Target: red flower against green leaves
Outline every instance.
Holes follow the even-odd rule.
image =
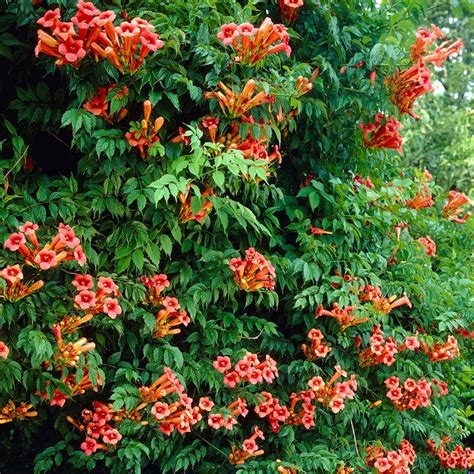
[[[350,327],[362,324],[368,321],[368,317],[357,317],[356,312],[356,306],[349,306],[345,308],[340,308],[338,303],[334,303],[331,311],[324,309],[322,305],[321,305],[316,309],[315,314],[316,318],[323,316],[334,318],[340,326],[342,331],[344,331]]]
[[[246,250],[244,259],[239,258],[235,258],[230,261],[230,268],[233,272],[234,276],[234,280],[240,288],[248,292],[258,291],[263,288],[273,290],[275,286],[275,270],[272,264],[261,254],[252,247]]]
[[[291,49],[289,45],[289,36],[286,30],[286,27],[280,24],[273,24],[270,18],[266,18],[258,28],[248,23],[244,23],[240,25],[233,23],[222,25],[217,37],[226,46],[232,46],[235,52],[233,59],[235,62],[247,65],[254,65],[261,61],[267,56],[284,52],[289,57],[291,53]]]
[[[111,84],[106,87],[99,87],[91,99],[90,99],[84,103],[84,107],[86,110],[94,115],[102,117],[110,123],[114,117],[117,117],[117,121],[122,120],[129,111],[125,108],[121,109],[113,114],[109,113],[109,101],[106,99],[109,94],[116,86],[115,84]],[[127,95],[128,95],[128,88],[124,85],[121,90],[115,94],[114,98],[119,99]]]
[[[266,131],[266,122],[262,119],[257,123],[251,115],[243,115],[240,121],[232,121],[228,129],[224,129],[222,134],[217,134],[217,126],[218,120],[211,117],[203,117],[201,124],[201,128],[209,137],[212,142],[224,145],[227,150],[238,150],[242,152],[244,158],[255,160],[263,160],[266,162],[265,169],[266,175],[269,176],[271,172],[271,165],[282,162],[282,157],[278,145],[270,146]],[[254,126],[258,125],[260,127],[259,138],[253,138],[252,129],[249,129],[245,138],[241,136],[240,131],[242,123],[248,123]],[[256,181],[262,180],[258,177],[253,179]]]
[[[304,0],[278,0],[278,5],[282,19],[285,23],[290,23],[295,21],[299,13],[300,8],[304,7]]]
[[[397,294],[387,298],[383,296],[379,286],[366,285],[359,288],[359,300],[362,302],[372,302],[375,310],[383,314],[388,314],[397,307],[405,305],[412,309],[412,305],[405,292],[401,298],[397,298]]]
[[[333,349],[329,346],[327,342],[322,341],[324,337],[322,333],[317,329],[314,328],[309,331],[308,336],[311,342],[309,346],[302,344],[302,348],[303,352],[308,360],[314,360],[318,358],[323,358],[327,356]]]
[[[264,361],[260,361],[256,354],[249,353],[239,360],[233,368],[229,357],[219,356],[213,363],[214,368],[224,375],[224,384],[231,388],[235,388],[236,385],[243,381],[254,385],[265,382],[272,383],[278,375],[277,363],[267,354]]]
[[[414,448],[408,441],[403,439],[398,450],[387,451],[383,446],[370,446],[366,447],[365,463],[370,468],[376,469],[377,473],[395,474],[410,473],[410,466],[414,464],[416,458],[416,454]]]
[[[140,280],[148,289],[148,294],[144,302],[160,309],[156,314],[155,325],[153,336],[156,338],[161,338],[171,334],[179,334],[182,330],[176,326],[182,325],[186,326],[190,323],[190,319],[186,311],[181,309],[177,298],[167,296],[165,297],[161,295],[161,292],[170,286],[167,276],[163,274],[159,274],[152,277],[141,276]]]
[[[406,202],[407,207],[412,208],[410,209],[420,210],[427,207],[432,207],[434,204],[432,197],[428,190],[425,189],[417,194],[414,198],[411,199]]]
[[[380,326],[373,326],[372,333],[370,340],[370,345],[361,351],[359,355],[362,367],[374,366],[380,364],[391,366],[395,361],[395,355],[406,349],[413,351],[420,346],[417,336],[409,336],[400,346],[393,337],[384,337],[383,333]]]
[[[418,240],[422,245],[425,250],[427,255],[431,257],[436,255],[436,243],[431,239],[432,238],[428,235],[424,237],[420,237]]]
[[[0,286],[0,299],[5,299],[11,302],[20,300],[40,289],[44,286],[44,282],[40,280],[26,284],[22,282],[24,278],[23,269],[17,264],[15,265],[6,267],[0,271],[0,278],[4,280],[7,286]]]
[[[42,27],[49,30],[51,34],[42,29],[38,30],[38,41],[35,51],[36,57],[41,53],[56,58],[56,65],[61,66],[69,64],[76,68],[80,65],[83,59],[89,54],[97,60],[101,58],[107,60],[122,73],[134,73],[141,67],[146,57],[164,46],[157,33],[153,32],[154,27],[146,21],[140,18],[135,18],[129,21],[123,21],[116,28],[113,23],[117,16],[111,11],[100,12],[92,3],[79,0],[76,13],[69,22],[62,22],[59,8],[47,11],[43,17],[38,20],[38,24]]]
[[[8,347],[4,342],[0,341],[0,358],[7,359],[8,356],[10,352]]]
[[[144,118],[138,123],[132,122],[130,130],[125,135],[131,147],[137,147],[142,158],[145,159],[149,156],[150,150],[155,143],[159,142],[159,138],[157,134],[162,127],[164,123],[163,117],[157,117],[152,124],[150,120],[152,109],[151,102],[148,100],[144,100],[143,107]]]
[[[398,131],[403,127],[393,116],[387,118],[384,114],[379,112],[375,117],[374,123],[365,124],[361,123],[360,125],[363,135],[363,145],[368,148],[385,149],[394,149],[401,154],[402,150],[403,139]]]
[[[432,24],[431,26],[431,30],[424,28],[420,28],[416,33],[416,39],[415,43],[411,47],[411,58],[414,62],[420,59],[426,54],[433,43],[438,39],[444,39],[444,35],[440,29],[436,25]]]
[[[460,192],[452,190],[448,195],[448,199],[443,208],[443,215],[449,219],[456,223],[463,224],[471,217],[472,213],[470,212],[466,212],[463,217],[459,216],[465,211],[461,207],[467,204],[470,205],[471,201],[466,195]]]
[[[433,391],[432,384],[423,379],[416,381],[408,377],[402,384],[398,377],[392,376],[384,381],[388,391],[386,395],[388,399],[390,399],[397,410],[401,411],[414,410],[420,407],[428,407],[431,403],[431,399],[435,392]],[[438,396],[447,394],[447,385],[443,382],[438,382],[437,379],[435,385],[439,386]]]
[[[265,439],[262,431],[256,426],[254,426],[254,433],[248,438],[243,441],[241,449],[234,445],[232,445],[232,451],[228,457],[230,463],[234,465],[240,465],[244,464],[247,460],[264,454],[264,450],[259,448],[256,442],[256,438]]]
[[[460,356],[460,353],[457,340],[454,336],[450,335],[445,343],[440,342],[436,342],[432,344],[427,344],[424,340],[420,344],[421,349],[428,357],[431,362],[436,362],[452,360]]]
[[[223,414],[219,412],[215,413],[210,413],[208,417],[208,425],[215,430],[222,428],[224,428],[229,431],[232,431],[237,424],[237,417],[241,415],[241,416],[246,417],[248,413],[247,404],[246,400],[239,397],[236,401],[232,402],[229,406],[226,407],[226,411],[231,413],[229,414]],[[210,408],[205,410],[210,411]],[[202,402],[200,401],[200,407]]]
[[[253,108],[261,105],[269,101],[267,94],[263,90],[256,93],[255,94],[256,84],[255,80],[251,79],[247,81],[247,82],[241,92],[236,93],[221,81],[216,84],[220,90],[213,92],[205,92],[203,96],[207,99],[216,99],[223,113],[231,118],[237,118],[247,113]]]
[[[32,410],[32,403],[22,402],[17,405],[10,399],[9,402],[0,409],[0,425],[11,422],[15,420],[22,421],[32,417],[36,417],[38,414],[36,410]]]
[[[450,56],[458,53],[463,46],[463,42],[458,38],[455,42],[447,41],[436,47],[434,51],[429,51],[430,47],[439,39],[444,39],[444,35],[440,29],[436,25],[432,24],[431,27],[431,32],[429,29],[421,28],[416,32],[416,42],[411,48],[411,59],[415,61],[422,60],[425,62],[430,62],[437,67],[441,67],[444,61]]]
[[[369,175],[365,179],[357,173],[354,177],[352,181],[354,184],[354,189],[356,189],[355,183],[357,183],[370,189],[374,189],[375,187]]]
[[[72,283],[78,292],[74,299],[75,307],[86,312],[88,315],[93,316],[100,313],[106,313],[112,320],[122,313],[122,309],[119,304],[117,299],[111,296],[119,297],[120,293],[118,287],[112,279],[108,277],[99,277],[97,284],[97,290],[93,291],[94,282],[91,275],[76,275]]]
[[[389,78],[386,78],[386,82],[392,92],[391,99],[392,103],[397,107],[400,114],[406,113],[418,120],[419,118],[413,111],[413,107],[416,99],[425,94],[434,90],[433,86],[430,79],[431,75],[431,71],[426,66],[424,62],[420,60],[415,64],[403,71],[397,71],[395,75]]]
[[[440,460],[441,467],[453,469],[468,469],[474,466],[474,450],[470,448],[464,448],[460,445],[455,446],[453,450],[449,450],[445,447],[452,440],[448,435],[442,439],[439,447],[436,447],[436,443],[430,439],[427,440],[428,450]]]
[[[61,382],[67,386],[69,390],[65,393],[58,389],[54,389],[53,396],[49,397],[48,392],[41,393],[37,392],[36,394],[41,396],[42,399],[49,400],[50,406],[57,406],[61,408],[65,405],[66,401],[77,395],[83,395],[86,390],[92,389],[97,393],[99,386],[103,385],[103,381],[97,373],[97,383],[94,385],[90,379],[87,367],[83,369],[84,374],[81,380],[77,381],[76,378],[76,374],[69,373],[69,375],[61,377]]]
[[[68,225],[60,223],[57,234],[50,243],[41,248],[36,233],[39,225],[27,222],[19,228],[20,232],[11,234],[4,243],[4,247],[11,251],[20,253],[24,258],[26,264],[43,270],[47,270],[55,267],[65,261],[75,260],[80,266],[84,266],[86,260],[81,247],[80,241],[76,236],[74,230]]]
[[[213,202],[208,198],[214,196],[214,192],[212,188],[206,187],[200,195],[202,205],[198,212],[193,213],[191,208],[191,204],[193,196],[190,192],[191,187],[187,185],[186,193],[180,193],[178,197],[181,203],[180,216],[180,220],[184,223],[194,220],[199,223],[209,214],[213,207]]]

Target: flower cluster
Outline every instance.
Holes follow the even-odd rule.
[[[415,43],[411,47],[411,60],[416,61],[423,58],[423,57],[428,51],[432,44],[438,39],[444,39],[444,35],[440,29],[436,25],[432,24],[431,26],[431,30],[424,28],[419,28],[416,34],[416,39]]]
[[[418,382],[408,377],[401,386],[400,381],[398,377],[392,376],[384,381],[385,385],[389,389],[386,395],[393,403],[396,409],[400,411],[413,410],[417,409],[419,407],[426,407],[430,405],[433,394],[432,384],[421,378]],[[439,382],[433,378],[433,384],[438,386],[440,389],[440,395],[446,395],[448,392],[446,382]]]
[[[77,294],[74,299],[76,309],[84,311],[91,316],[100,313],[106,313],[112,320],[122,313],[122,309],[119,304],[117,299],[111,296],[119,297],[120,293],[117,286],[111,278],[107,277],[99,277],[97,284],[97,290],[93,291],[94,286],[93,277],[88,274],[76,275],[72,282],[73,286],[76,288]]]
[[[454,336],[450,335],[445,343],[437,342],[431,345],[427,345],[423,340],[420,344],[421,349],[428,357],[431,362],[436,362],[452,360],[460,356],[460,353],[457,340]]]
[[[411,50],[411,58],[414,63],[404,71],[399,71],[392,77],[387,78],[386,81],[392,92],[391,100],[397,107],[401,114],[406,113],[419,120],[419,117],[413,113],[414,102],[418,97],[434,90],[430,79],[431,71],[426,67],[426,63],[431,63],[439,68],[450,55],[459,52],[463,45],[460,39],[454,42],[445,42],[439,46],[431,54],[428,50],[436,39],[440,39],[444,37],[443,33],[434,25],[432,25],[432,31],[425,29],[420,29],[416,36],[416,41]]]
[[[232,447],[232,451],[228,457],[230,463],[236,465],[242,465],[249,459],[262,455],[265,452],[257,446],[256,438],[265,439],[262,431],[256,426],[252,429],[254,429],[254,433],[248,438],[243,441],[241,449],[234,445]]]
[[[279,432],[282,423],[285,423],[290,415],[290,412],[287,407],[279,404],[279,399],[274,397],[270,392],[263,391],[259,394],[260,398],[260,402],[254,409],[255,412],[259,417],[267,419],[273,432]],[[314,413],[314,408],[311,412]],[[314,423],[313,417],[311,420]]]
[[[424,237],[420,237],[418,240],[424,248],[426,252],[427,256],[433,257],[436,256],[436,244],[431,238],[428,234]]]
[[[178,299],[174,297],[167,296],[165,297],[161,295],[161,292],[170,286],[168,278],[165,274],[161,274],[151,277],[141,276],[140,281],[147,287],[148,292],[145,303],[150,304],[155,307],[162,307],[157,313],[155,320],[155,326],[153,332],[153,337],[160,338],[170,334],[177,334],[181,332],[181,328],[175,327],[182,324],[185,326],[189,325],[190,319],[186,311],[181,309]]]
[[[398,71],[393,77],[385,79],[392,91],[391,101],[398,109],[401,114],[406,113],[418,120],[419,118],[413,111],[414,104],[417,98],[425,94],[434,90],[430,79],[431,75],[431,71],[426,66],[424,62],[420,61],[403,71]]]
[[[403,140],[399,132],[402,127],[401,123],[397,121],[395,117],[392,116],[388,118],[382,113],[380,112],[376,114],[374,123],[370,123],[366,125],[362,123],[359,124],[363,134],[363,145],[368,148],[385,149],[395,149],[398,153],[402,154],[402,148]]]
[[[188,186],[185,193],[180,193],[178,197],[181,203],[180,216],[181,222],[185,223],[191,220],[196,220],[199,224],[209,214],[212,209],[213,205],[212,201],[208,198],[214,196],[214,192],[212,188],[208,187],[201,193],[199,199],[202,204],[199,210],[195,213],[192,212],[192,201],[194,197],[190,193],[190,186]]]
[[[130,130],[125,135],[128,142],[131,147],[137,147],[142,158],[145,159],[149,155],[154,144],[159,143],[159,138],[157,134],[164,124],[164,118],[160,116],[154,120],[153,124],[151,123],[150,118],[152,110],[151,102],[149,100],[145,100],[143,104],[143,110],[144,118],[139,122],[132,122]]]
[[[177,334],[181,332],[181,328],[175,327],[181,325],[187,326],[191,320],[185,310],[181,310],[177,299],[172,297],[164,297],[162,301],[163,308],[157,313],[155,321],[155,327],[153,333],[153,337],[160,338],[170,334]]]
[[[383,314],[388,314],[397,307],[405,305],[412,309],[412,305],[405,292],[401,298],[397,298],[397,294],[387,298],[383,296],[380,287],[367,284],[363,287],[359,288],[359,300],[362,302],[372,302],[375,310]]]
[[[44,270],[52,268],[65,261],[75,260],[81,267],[85,265],[86,258],[79,240],[76,236],[74,231],[69,225],[59,224],[58,232],[51,242],[41,248],[39,244],[36,232],[39,226],[29,221],[19,227],[19,232],[11,234],[4,243],[4,247],[9,250],[15,252],[19,252],[24,258],[26,264]]]
[[[378,365],[379,364],[384,364],[388,366],[392,365],[395,361],[395,355],[405,349],[413,351],[420,347],[420,344],[416,336],[409,336],[402,345],[398,346],[396,340],[392,337],[385,338],[379,325],[373,327],[371,334],[370,343],[369,347],[363,349],[360,353],[361,366],[365,367]]]
[[[273,290],[275,286],[275,270],[272,264],[262,255],[252,247],[245,251],[245,258],[232,258],[229,266],[233,273],[234,280],[240,288],[248,292],[252,292],[257,291],[263,288]]]
[[[248,353],[235,364],[233,368],[230,358],[226,356],[218,356],[213,363],[214,368],[219,372],[224,375],[224,384],[231,388],[235,388],[236,385],[242,381],[255,385],[264,381],[268,383],[272,383],[278,375],[277,363],[267,354],[263,362],[259,360],[256,354]]]
[[[454,190],[449,193],[447,201],[443,208],[443,215],[449,219],[456,223],[463,224],[470,218],[472,214],[471,212],[466,212],[462,218],[459,214],[465,212],[460,208],[466,204],[471,204],[470,199],[464,194],[460,192]]]
[[[140,18],[135,18],[130,21],[123,21],[115,28],[113,23],[116,18],[115,13],[109,10],[101,12],[93,3],[78,0],[76,14],[68,21],[62,21],[60,9],[49,10],[36,22],[45,29],[49,30],[51,34],[42,29],[38,30],[38,43],[35,50],[36,57],[41,53],[57,58],[56,65],[61,66],[65,64],[69,64],[77,68],[89,52],[97,60],[101,58],[106,59],[122,73],[128,72],[133,73],[139,69],[150,52],[154,52],[163,47],[164,43],[159,39],[159,35],[153,32],[154,28],[151,24]]]
[[[108,122],[112,122],[112,118],[117,116],[117,121],[122,120],[127,115],[128,111],[125,107],[112,113],[109,109],[109,102],[107,99],[109,94],[116,88],[116,84],[111,84],[106,87],[99,87],[93,97],[84,103],[84,107],[86,110],[94,115],[102,117]],[[128,95],[128,88],[124,85],[120,90],[115,93],[113,98],[118,100]]]
[[[57,351],[53,354],[54,365],[56,370],[62,370],[66,367],[77,367],[81,354],[85,354],[95,348],[95,342],[88,342],[87,338],[83,337],[79,338],[76,342],[67,342],[63,340],[63,335],[59,325],[53,325],[52,331],[57,343]]]
[[[405,439],[401,441],[400,448],[397,450],[388,451],[382,446],[370,446],[366,447],[366,453],[365,462],[368,467],[376,469],[378,474],[384,473],[389,474],[406,473],[410,473],[410,466],[414,464],[416,457],[416,452],[411,444]]]
[[[81,422],[79,423],[68,417],[68,420],[81,431],[85,432],[86,436],[84,441],[80,445],[81,449],[88,457],[98,450],[108,451],[114,448],[123,437],[116,428],[114,422],[119,420],[116,416],[116,412],[111,405],[107,405],[98,401],[93,401],[93,410],[83,409],[81,413]]]
[[[327,356],[332,350],[327,343],[322,341],[324,337],[321,331],[314,328],[309,331],[308,336],[311,342],[309,348],[306,344],[302,344],[302,348],[303,352],[308,360],[314,360],[319,357],[323,358]]]
[[[0,278],[5,281],[5,286],[0,286],[0,298],[5,299],[11,302],[17,301],[39,290],[44,286],[44,282],[41,280],[27,284],[23,283],[24,276],[22,268],[17,264],[15,265],[6,267],[0,271]]]
[[[140,282],[146,287],[148,292],[145,299],[144,304],[150,304],[154,306],[160,306],[163,299],[163,296],[160,294],[171,285],[166,274],[158,274],[151,277],[144,276],[143,274],[140,278]]]
[[[330,408],[333,413],[337,413],[345,408],[344,401],[346,398],[350,400],[353,399],[358,388],[357,380],[354,374],[351,374],[349,380],[342,382],[336,382],[341,377],[347,377],[348,374],[337,365],[335,367],[335,373],[326,384],[320,376],[314,377],[308,381],[308,385],[315,395],[315,400],[325,406]]]
[[[460,444],[450,451],[446,450],[446,444],[450,442],[451,438],[448,436],[442,439],[439,448],[436,447],[436,443],[432,440],[428,438],[427,444],[430,452],[434,455],[438,457],[443,468],[458,469],[468,469],[474,466],[474,450],[470,448],[463,448]]]
[[[295,83],[295,87],[298,92],[299,96],[304,95],[311,91],[313,89],[313,85],[310,79],[307,78],[302,76],[298,76],[296,79]]]
[[[218,82],[217,85],[221,91],[213,92],[206,92],[203,96],[207,99],[214,99],[218,100],[219,105],[223,113],[231,118],[236,118],[245,114],[253,108],[268,102],[268,98],[265,92],[261,91],[255,94],[256,82],[252,79],[248,80],[243,89],[239,94],[230,89],[222,82]]]
[[[208,401],[201,399],[200,405],[196,406],[192,406],[193,400],[185,393],[184,388],[175,375],[168,367],[165,367],[164,374],[160,377],[149,387],[144,386],[139,389],[140,395],[144,403],[137,407],[137,411],[145,408],[148,404],[153,403],[150,414],[151,413],[153,420],[159,424],[159,430],[164,434],[168,436],[176,429],[182,435],[191,431],[191,427],[202,419],[201,411],[206,411],[213,407]],[[164,401],[164,398],[173,393],[178,394],[178,399],[169,403]]]
[[[433,196],[431,194],[427,189],[423,189],[425,190],[419,192],[414,198],[407,200],[406,204],[410,209],[414,209],[418,211],[426,207],[430,207],[434,206]]]
[[[411,48],[411,60],[416,61],[421,60],[425,62],[430,62],[437,67],[441,67],[443,63],[450,56],[458,53],[463,46],[464,46],[462,40],[458,38],[456,41],[446,41],[436,47],[434,51],[429,52],[429,49],[437,39],[444,39],[444,35],[440,29],[436,25],[432,24],[431,29],[421,28],[416,32],[416,42]]]
[[[334,318],[340,326],[342,331],[344,331],[349,328],[357,325],[362,324],[368,321],[368,317],[359,317],[355,314],[356,308],[355,306],[349,306],[345,308],[340,308],[338,303],[333,303],[333,307],[331,311],[324,309],[322,305],[318,306],[315,311],[316,318],[323,316]]]
[[[216,430],[223,428],[231,431],[237,423],[236,417],[240,415],[246,417],[248,413],[247,404],[245,399],[239,397],[236,401],[232,402],[227,408],[227,411],[231,413],[226,416],[218,412],[216,413],[209,414],[208,421],[208,425],[212,428]],[[203,410],[209,411],[214,404],[206,398],[201,398],[199,405]]]
[[[245,23],[238,25],[234,23],[222,25],[217,37],[226,46],[232,46],[236,54],[233,58],[235,62],[247,65],[255,65],[269,55],[285,52],[288,57],[291,53],[291,48],[289,45],[289,37],[286,27],[280,24],[273,24],[270,18],[266,18],[258,28],[249,23]]]
[[[290,23],[295,21],[299,13],[299,9],[304,6],[303,0],[278,0],[278,5],[280,12],[281,17],[284,22]]]
[[[374,189],[375,187],[369,175],[365,179],[357,173],[354,177],[352,181],[354,184],[354,189],[356,189],[355,183],[357,183],[370,189]]]
[[[336,372],[326,385],[321,377],[314,377],[308,381],[309,389],[291,394],[289,407],[280,404],[278,398],[274,398],[269,392],[260,392],[261,399],[260,403],[255,407],[256,414],[263,418],[267,418],[273,432],[277,432],[281,429],[281,424],[296,425],[301,425],[308,429],[315,426],[314,416],[316,408],[316,403],[320,403],[324,406],[329,407],[333,413],[337,413],[344,409],[344,398],[353,399],[358,386],[354,375],[352,375],[348,381],[335,383],[341,376],[347,377],[347,373],[342,370],[339,366],[335,366]]]
[[[14,420],[22,421],[28,418],[34,417],[38,415],[38,414],[35,410],[31,410],[33,406],[31,403],[22,402],[17,406],[11,399],[7,404],[1,408],[0,413],[0,425],[11,422]]]

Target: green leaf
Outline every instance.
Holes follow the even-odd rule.
[[[172,242],[169,236],[163,233],[160,237],[160,246],[163,251],[169,256],[171,255],[172,249],[173,247]]]
[[[141,271],[143,268],[144,261],[144,257],[143,253],[141,249],[136,249],[132,254],[132,258],[133,262],[139,271]]]
[[[225,181],[225,177],[224,173],[218,170],[212,174],[213,180],[216,185],[222,189]]]

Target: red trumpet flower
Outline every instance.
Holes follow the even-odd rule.
[[[463,217],[459,216],[465,211],[460,208],[466,204],[471,204],[470,199],[464,194],[460,192],[454,190],[449,193],[447,202],[444,206],[443,211],[444,216],[456,223],[463,224],[471,217],[472,213],[470,212],[466,212]]]
[[[360,125],[363,135],[363,145],[368,148],[386,149],[395,149],[398,153],[402,154],[402,148],[403,140],[399,132],[402,126],[393,116],[388,118],[384,114],[380,112],[376,114],[374,123],[370,123],[366,125],[362,123]]]
[[[230,262],[230,268],[233,272],[234,276],[234,280],[240,288],[248,292],[258,291],[263,288],[273,290],[275,286],[275,270],[272,264],[252,247],[246,250],[244,259],[238,258],[233,258]]]
[[[316,309],[315,314],[316,318],[323,316],[334,318],[340,326],[343,332],[350,327],[362,324],[368,321],[368,317],[357,317],[355,313],[357,307],[353,306],[349,306],[345,308],[339,308],[338,304],[334,302],[332,311],[324,309],[322,305],[321,305]]]
[[[238,26],[234,23],[222,25],[217,37],[226,46],[232,46],[236,54],[233,59],[235,62],[250,65],[254,65],[261,61],[267,56],[281,52],[285,52],[288,57],[291,53],[291,49],[289,45],[289,36],[286,30],[286,27],[280,24],[273,24],[270,18],[266,18],[258,28],[248,23],[244,23]]]
[[[131,147],[137,147],[142,158],[145,159],[149,156],[152,148],[155,143],[159,142],[159,138],[157,134],[164,124],[164,118],[160,116],[161,117],[156,118],[152,125],[150,118],[152,110],[151,102],[148,100],[144,100],[143,107],[144,118],[139,122],[132,122],[130,130],[125,135]]]

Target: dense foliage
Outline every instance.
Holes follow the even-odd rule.
[[[445,24],[431,27],[423,22],[433,3],[425,0],[395,1],[123,0],[101,2],[0,0],[0,64],[9,77],[0,82],[2,101],[1,161],[0,286],[0,470],[11,472],[230,472],[411,472],[465,469],[474,462],[474,454],[461,443],[474,429],[467,391],[472,390],[473,288],[469,270],[472,228],[465,180],[441,189],[427,170],[407,167],[398,154],[403,150],[403,126],[425,115],[416,99],[430,92],[435,73],[449,57],[462,61],[462,43]],[[456,2],[443,18],[467,16],[470,2]]]

